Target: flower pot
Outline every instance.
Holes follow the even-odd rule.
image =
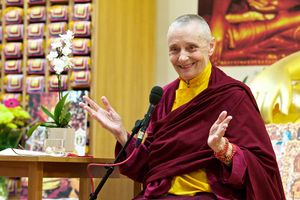
[[[59,147],[63,147],[65,152],[74,152],[75,150],[75,130],[71,128],[47,128],[47,133],[46,140],[48,140],[48,143],[47,145],[51,144],[50,140],[51,141],[53,142],[52,145],[64,145]],[[45,140],[44,147],[47,142]],[[56,143],[59,141],[61,143]]]

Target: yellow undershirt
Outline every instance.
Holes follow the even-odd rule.
[[[178,176],[173,177],[170,189],[168,193],[171,194],[178,195],[193,196],[197,193],[202,192],[212,192],[206,175],[205,169],[200,169],[193,172],[186,174]],[[196,77],[188,82],[188,83],[180,79],[179,87],[176,91],[176,95],[175,100],[173,104],[172,111],[191,100],[205,89],[208,87],[209,80],[211,72],[211,65],[210,61],[203,71]]]

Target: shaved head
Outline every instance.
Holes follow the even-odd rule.
[[[193,23],[197,24],[198,30],[194,30],[199,32],[199,36],[203,39],[209,41],[213,38],[211,32],[211,31],[207,23],[201,16],[194,14],[188,14],[180,16],[173,21],[169,27],[169,32],[174,29],[177,28],[185,26],[190,24]]]

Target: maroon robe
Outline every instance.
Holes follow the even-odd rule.
[[[144,144],[140,146],[133,158],[120,167],[120,172],[136,181],[142,182],[144,186],[143,199],[156,199],[167,194],[171,183],[172,177],[192,172],[201,168],[205,168],[210,186],[217,199],[226,200],[232,199],[280,200],[285,198],[280,176],[274,152],[258,108],[249,88],[244,84],[228,76],[216,67],[212,67],[212,72],[208,87],[189,102],[170,112],[175,98],[175,92],[178,87],[179,78],[164,87],[164,94],[154,113],[148,131],[148,136]],[[231,143],[236,144],[238,148],[230,168],[214,157],[212,149],[208,146],[207,141],[210,128],[224,109],[233,117],[226,131],[225,135]],[[128,156],[133,151],[135,141],[132,141],[126,152]],[[116,152],[120,151],[120,144],[116,145]],[[195,197],[186,197],[186,199],[198,199]]]

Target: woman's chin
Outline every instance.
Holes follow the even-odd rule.
[[[184,81],[188,81],[194,78],[196,76],[188,75],[183,75],[179,77],[181,77],[181,79],[183,79]]]

